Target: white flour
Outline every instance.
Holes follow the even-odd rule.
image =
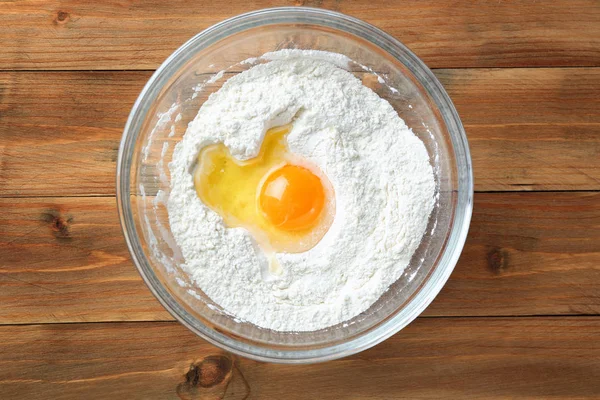
[[[282,331],[307,331],[321,329],[348,320],[366,310],[401,276],[423,237],[434,202],[434,178],[425,147],[398,116],[391,106],[351,74],[337,67],[344,56],[329,55],[334,62],[323,61],[323,53],[307,51],[287,51],[267,57],[272,61],[255,67],[230,79],[206,101],[176,148],[170,165],[171,187],[168,208],[171,229],[185,259],[184,269],[191,277],[193,282],[215,302],[238,318],[266,328]],[[291,122],[294,126],[287,138],[290,150],[315,163],[329,179],[335,190],[336,214],[330,230],[315,247],[304,253],[275,255],[283,269],[282,276],[265,276],[263,255],[246,229],[226,229],[221,218],[201,202],[195,191],[192,174],[198,153],[206,145],[223,142],[238,159],[248,159],[257,155],[266,129]]]

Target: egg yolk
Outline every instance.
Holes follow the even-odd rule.
[[[200,151],[196,168],[193,174],[195,189],[201,201],[221,216],[227,227],[232,228],[242,227],[248,231],[266,255],[282,252],[295,253],[306,251],[315,246],[328,230],[333,220],[335,205],[332,186],[318,167],[302,157],[291,152],[287,146],[286,136],[292,127],[287,125],[270,129],[266,133],[258,155],[252,159],[241,161],[232,156],[226,146],[221,143],[207,146]]]
[[[320,179],[306,168],[295,165],[286,165],[269,174],[262,186],[259,198],[260,207],[263,213],[275,227],[289,231],[294,231],[307,229],[315,225],[324,207],[325,197],[324,189]]]

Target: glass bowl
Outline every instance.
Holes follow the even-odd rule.
[[[473,185],[471,162],[465,133],[454,106],[442,86],[428,68],[406,47],[384,32],[360,20],[335,12],[309,8],[287,7],[261,10],[237,16],[206,29],[179,48],[161,65],[147,83],[133,107],[124,131],[117,162],[117,201],[124,235],[134,262],[150,290],[170,313],[188,328],[213,344],[237,354],[262,361],[301,363],[330,360],[359,352],[380,342],[402,329],[420,314],[439,292],[456,264],[466,238],[472,210]],[[265,53],[283,49],[312,49],[344,54],[353,60],[347,68],[390,103],[427,148],[436,181],[436,202],[427,231],[416,253],[400,279],[368,310],[348,321],[322,330],[310,332],[278,332],[261,328],[230,316],[191,283],[179,267],[182,257],[171,233],[165,204],[169,193],[169,164],[173,149],[207,97],[218,89],[226,79],[263,61],[257,58]]]

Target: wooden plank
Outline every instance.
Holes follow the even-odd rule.
[[[573,399],[596,398],[600,390],[600,342],[596,340],[600,331],[600,318],[489,318],[419,319],[391,338],[373,348],[351,357],[321,364],[297,366],[260,363],[226,354],[197,337],[177,323],[71,324],[33,326],[5,326],[0,328],[0,393],[2,398],[103,399],[122,398],[125,392],[128,399],[280,399],[357,399],[510,398],[550,398]]]
[[[600,100],[597,95],[600,91],[600,69],[492,69],[488,70],[439,70],[435,72],[447,90],[456,106],[466,130],[473,160],[476,190],[485,191],[512,190],[600,190]]]
[[[521,69],[439,70],[435,71],[455,102],[466,128],[472,151],[476,191],[515,190],[600,190],[600,97],[600,68],[578,68],[574,69]],[[0,74],[0,196],[34,196],[115,194],[114,173],[120,136],[131,106],[149,76],[150,72],[79,72],[23,73],[9,72]]]
[[[129,72],[111,73],[39,73],[6,73],[0,75],[0,183],[2,195],[66,195],[115,194],[115,168],[119,144],[123,128],[132,105],[150,73]]]
[[[429,315],[505,315],[600,314],[600,289],[597,284],[600,280],[600,193],[478,193],[475,197],[473,218],[466,244],[458,264],[443,290],[426,312]]]
[[[458,265],[440,295],[426,311],[426,316],[523,315],[600,314],[600,300],[598,284],[600,276],[600,193],[482,193],[476,195],[473,219],[468,240]],[[0,324],[99,321],[134,321],[171,319],[145,286],[129,259],[117,217],[114,198],[45,198],[41,199],[0,199]]]
[[[467,0],[445,2],[415,0],[390,2],[386,0],[255,0],[251,2],[231,2],[225,7],[219,2],[179,0],[166,2],[155,0],[134,3],[115,0],[87,2],[72,0],[29,0],[16,2],[3,1],[0,10],[0,43],[4,44],[0,57],[0,69],[154,69],[174,50],[198,32],[224,19],[241,13],[266,7],[304,5],[339,11],[365,20],[383,29],[403,42],[433,67],[596,66],[600,65],[600,7],[595,0],[563,0],[539,3],[522,0],[506,2],[474,2]]]
[[[119,225],[114,198],[7,199],[0,203],[0,276],[1,320],[5,323],[44,322],[103,321],[172,319],[154,298],[140,278],[130,259]]]

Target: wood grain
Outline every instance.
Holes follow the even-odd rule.
[[[444,85],[457,108],[467,132],[473,162],[476,190],[485,191],[508,190],[600,190],[600,100],[597,95],[600,91],[600,69],[492,69],[488,70],[437,70],[436,74]]]
[[[75,195],[114,194],[115,168],[120,138],[131,107],[148,77],[148,73],[131,72],[108,73],[39,73],[5,73],[0,75],[0,186],[2,195]]]
[[[439,296],[424,314],[430,316],[600,314],[600,299],[597,286],[600,279],[600,193],[482,193],[476,195],[472,225],[464,251],[454,272]],[[0,324],[99,321],[117,321],[170,320],[170,316],[150,294],[129,259],[120,228],[113,198],[46,198],[42,199],[0,199]]]
[[[0,303],[0,319],[3,323],[44,322],[103,321],[172,319],[154,298],[141,279],[130,259],[119,225],[114,198],[49,198],[28,200],[12,199],[0,202]]]
[[[600,190],[600,100],[600,68],[541,69],[464,69],[435,71],[455,102],[467,131],[474,165],[476,191],[513,190]],[[0,196],[70,196],[115,194],[114,173],[120,137],[131,106],[151,73],[145,72],[62,72],[46,73],[0,72]]]
[[[5,398],[100,399],[124,398],[133,399],[297,399],[316,398],[320,399],[461,398],[551,398],[571,399],[596,398],[600,390],[600,342],[596,340],[600,331],[600,317],[584,318],[500,318],[418,319],[402,331],[374,348],[344,359],[316,365],[294,366],[259,363],[226,354],[208,344],[177,323],[72,324],[33,326],[5,326],[0,328],[0,391]]]
[[[138,2],[123,0],[98,1],[56,0],[28,0],[16,2],[2,0],[0,10],[0,43],[4,44],[0,57],[0,69],[155,69],[174,50],[198,32],[224,19],[241,13],[266,7],[304,5],[332,9],[363,19],[383,29],[407,45],[432,67],[600,66],[600,5],[595,0],[561,0],[549,2],[532,2],[527,0],[475,2],[464,0],[449,2],[414,0],[393,2],[385,0],[255,0],[248,2],[229,2],[225,8],[221,2],[179,0],[166,2],[157,0]]]
[[[427,315],[489,315],[600,314],[600,298],[598,288],[600,280],[600,193],[506,193],[476,194],[472,221],[467,241],[458,264],[443,290],[426,312]]]

